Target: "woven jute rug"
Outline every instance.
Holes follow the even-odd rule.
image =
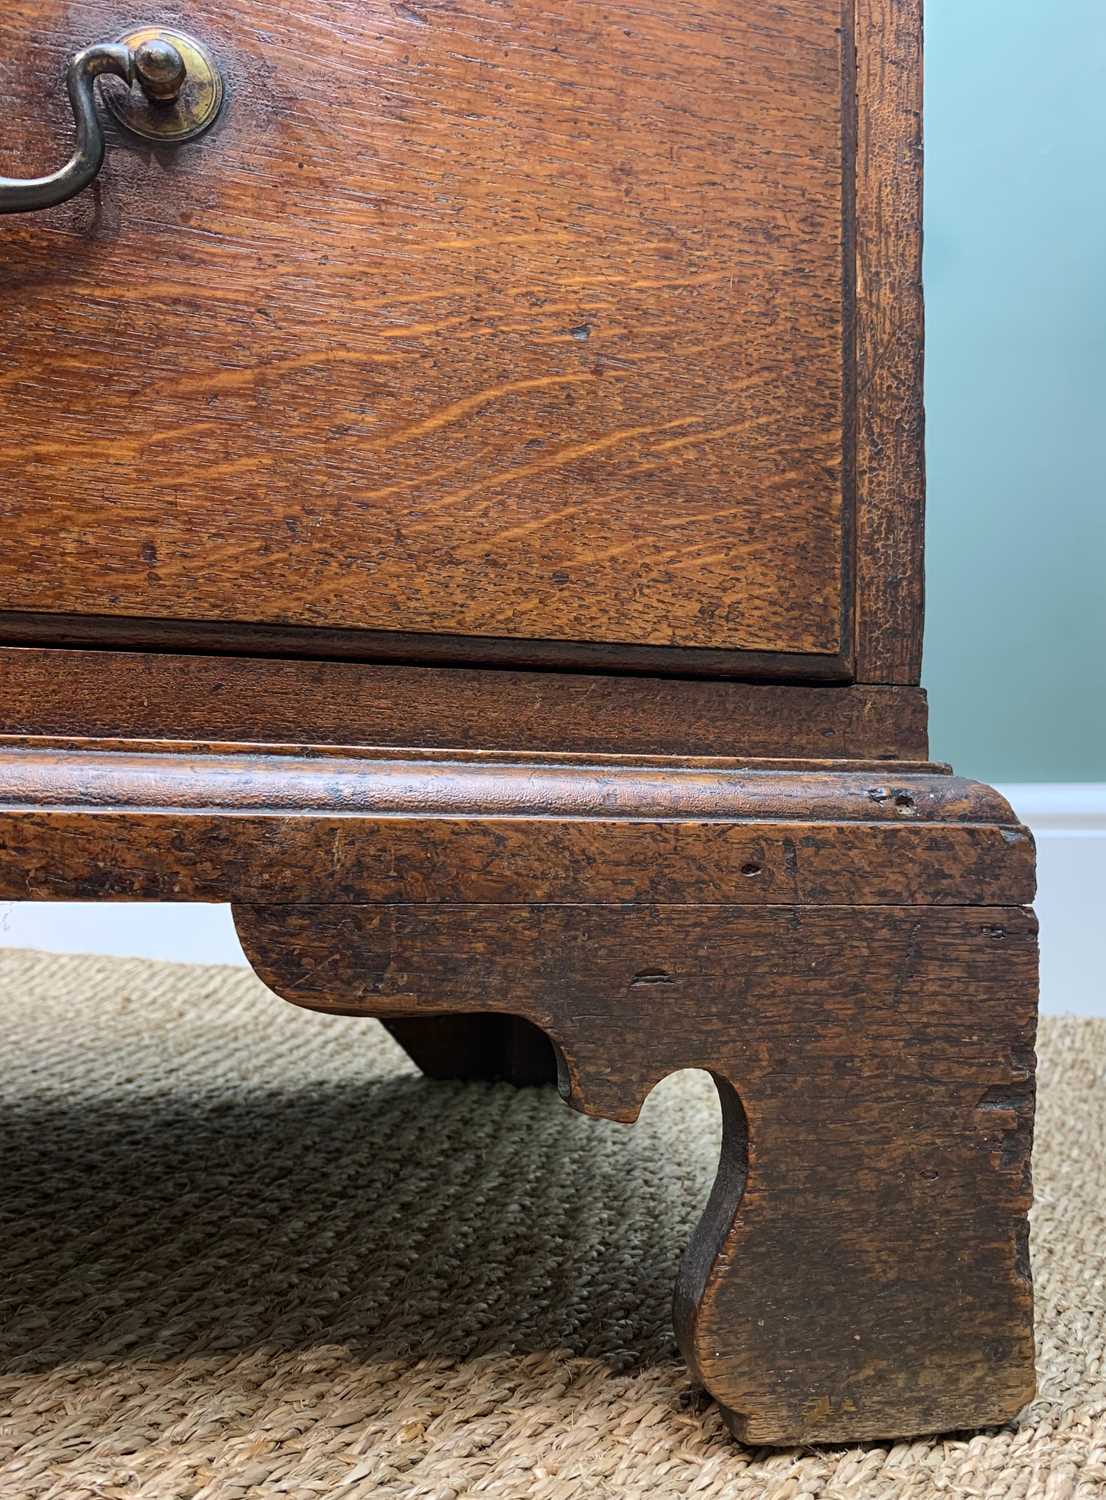
[[[709,1081],[689,1072],[663,1082],[633,1129],[574,1116],[550,1090],[424,1082],[376,1023],[307,1014],[279,1001],[243,970],[0,952],[1,1339],[0,1351],[0,1492],[5,1497],[204,1497],[535,1497],[694,1497],[992,1497],[1103,1500],[1106,1483],[1106,1021],[1044,1021],[1033,1250],[1038,1291],[1040,1397],[1011,1427],[987,1433],[823,1451],[742,1450],[692,1384],[672,1342],[669,1304],[676,1263],[714,1176],[719,1110]]]

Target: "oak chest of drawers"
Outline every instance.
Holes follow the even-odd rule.
[[[1032,843],[999,795],[929,762],[920,668],[922,605],[920,14],[916,0],[471,0],[315,0],[298,7],[206,0],[134,18],[101,1],[14,0],[1,22],[8,172],[30,175],[63,155],[76,112],[78,155],[38,182],[2,182],[4,548],[0,556],[0,896],[232,902],[245,952],[270,988],[301,1005],[380,1017],[429,1074],[557,1082],[573,1106],[629,1122],[657,1080],[688,1065],[716,1075],[726,1128],[718,1181],[677,1286],[677,1331],[690,1364],[749,1442],[848,1441],[1004,1421],[1033,1391],[1032,1307],[1026,1240],[1035,1007]]]

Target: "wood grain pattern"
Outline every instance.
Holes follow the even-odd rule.
[[[915,684],[920,678],[924,603],[924,447],[922,241],[922,0],[855,0],[857,74],[856,237],[857,321],[856,325],[857,455],[855,654],[857,680]]]
[[[942,775],[901,775],[888,782],[864,773],[662,769],[639,766],[417,761],[274,756],[0,749],[0,899],[124,899],[301,903],[324,896],[332,905],[383,902],[671,902],[777,904],[934,904],[1033,899],[1033,844],[1003,799],[980,784]]]
[[[818,820],[919,825],[933,823],[1016,825],[1009,803],[994,789],[950,774],[902,774],[900,766],[845,771],[835,768],[773,770],[709,761],[700,764],[623,762],[612,756],[592,763],[583,757],[414,756],[403,753],[260,753],[255,749],[153,748],[137,743],[109,749],[91,740],[73,748],[0,743],[0,805],[13,806],[53,805],[92,808],[176,808],[186,811],[337,813],[362,816],[645,818]]]
[[[270,989],[303,1005],[388,1016],[420,1016],[448,1010],[516,1013],[543,1028],[557,1047],[562,1093],[584,1112],[629,1121],[658,1080],[680,1067],[706,1068],[718,1081],[726,1126],[717,1183],[684,1263],[677,1290],[677,1325],[685,1355],[743,1440],[753,1443],[849,1442],[1003,1422],[1034,1394],[1032,1292],[1027,1253],[1035,1020],[1035,923],[1015,907],[852,909],[538,906],[236,907],[235,918],[247,956]]]
[[[928,753],[926,695],[916,688],[789,686],[716,681],[269,659],[26,647],[0,650],[0,732],[8,734],[357,745],[700,756],[925,760]]]
[[[850,682],[851,661],[846,654],[830,655],[721,649],[487,636],[464,636],[425,632],[217,622],[0,611],[0,639],[4,644],[231,655],[404,664],[533,668],[563,671],[652,674],[685,677],[738,677],[741,681]]]
[[[990,898],[1014,889],[1023,902],[1034,897],[1032,843],[1024,831],[983,826],[955,829],[881,824],[768,826],[752,823],[610,820],[565,823],[552,819],[351,818],[333,814],[257,813],[78,809],[71,806],[50,810],[3,808],[5,827],[0,855],[0,900],[228,901],[297,903],[319,896],[338,906],[363,900],[511,902],[523,894],[548,902],[679,901],[691,890],[705,904],[741,899],[752,904],[876,902],[886,906],[927,902],[945,905]]]
[[[253,0],[196,0],[180,18],[227,63],[230,103],[213,133],[168,154],[117,139],[96,189],[55,210],[5,225],[0,268],[7,291],[3,462],[19,466],[7,513],[21,544],[0,557],[4,602],[14,609],[808,653],[836,658],[843,651],[845,265],[842,221],[845,45],[841,0],[793,0],[755,8],[720,0],[545,7],[534,0],[398,6],[387,0],[315,0],[310,8],[257,7]],[[119,30],[119,12],[103,0],[18,0],[4,11],[0,53],[20,61],[8,74],[9,171],[56,159],[66,123],[61,90],[48,88],[68,50]]]

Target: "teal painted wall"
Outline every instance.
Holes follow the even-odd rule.
[[[967,774],[1000,781],[1106,780],[1106,0],[927,0],[926,13],[927,587],[927,631],[923,680],[930,693],[933,754]]]

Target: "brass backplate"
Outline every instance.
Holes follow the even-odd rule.
[[[133,28],[117,39],[132,50],[150,39],[165,39],[176,48],[184,60],[187,76],[178,96],[170,102],[152,101],[137,85],[129,89],[122,85],[102,88],[103,95],[113,114],[129,132],[155,142],[174,144],[193,139],[207,130],[217,117],[223,102],[224,92],[222,77],[208,49],[192,37],[171,27],[153,25]]]

